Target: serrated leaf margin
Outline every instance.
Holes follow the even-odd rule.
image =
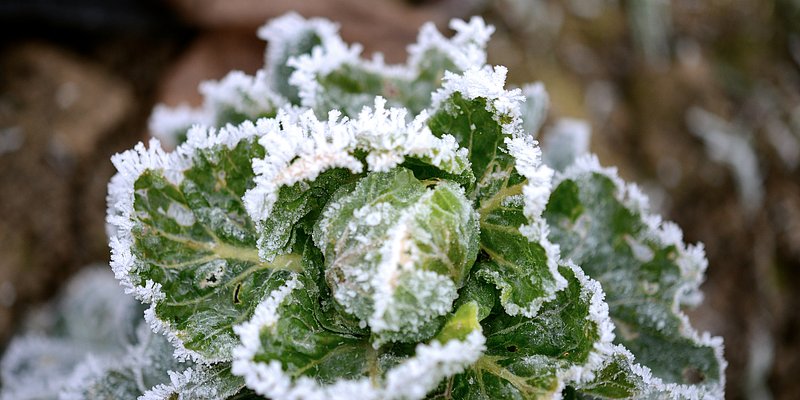
[[[703,391],[695,386],[663,382],[660,378],[653,376],[649,368],[636,362],[632,353],[623,346],[616,345],[614,352],[620,354],[630,362],[632,372],[641,379],[645,388],[642,393],[666,391],[684,398],[696,398],[702,395],[711,398],[724,398],[724,390],[726,382],[725,370],[728,366],[724,356],[724,347],[723,338],[714,336],[707,332],[700,333],[691,324],[687,315],[681,310],[681,306],[693,306],[702,302],[703,295],[699,288],[702,283],[708,263],[702,243],[688,245],[684,243],[682,230],[673,222],[663,220],[661,216],[649,212],[649,200],[635,183],[627,183],[620,178],[616,167],[602,167],[596,154],[584,154],[576,159],[574,163],[562,172],[556,173],[553,186],[557,187],[561,182],[590,174],[599,174],[610,179],[615,187],[615,197],[624,206],[635,213],[639,214],[647,227],[646,235],[664,246],[674,246],[678,254],[676,261],[681,273],[682,283],[676,291],[671,306],[671,311],[682,321],[679,330],[680,335],[699,345],[712,348],[716,359],[720,367],[720,380]]]

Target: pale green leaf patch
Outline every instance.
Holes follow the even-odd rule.
[[[653,375],[665,383],[685,387],[689,393],[704,393],[715,398],[722,395],[725,363],[722,357],[721,339],[696,332],[680,309],[697,290],[706,263],[701,247],[686,246],[677,227],[647,214],[646,199],[634,186],[625,186],[612,170],[600,168],[595,157],[586,156],[579,159],[560,176],[560,181],[552,195],[545,215],[551,228],[551,238],[562,247],[563,254],[581,265],[586,272],[600,282],[606,292],[611,316],[617,328],[617,343],[622,344],[636,356],[636,361],[649,368]]]

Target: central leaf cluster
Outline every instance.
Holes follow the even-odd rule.
[[[446,39],[431,24],[423,28],[406,65],[390,66],[359,58],[360,47],[344,44],[332,23],[287,15],[269,24],[259,33],[270,41],[266,67],[252,78],[235,72],[219,82],[205,85],[206,105],[192,112],[159,111],[156,133],[175,131],[184,142],[168,153],[155,141],[113,157],[118,172],[109,186],[112,268],[126,290],[149,305],[145,320],[174,345],[176,358],[197,365],[150,397],[196,396],[185,387],[206,388],[210,398],[223,398],[243,390],[274,399],[548,398],[567,393],[596,397],[662,396],[677,393],[692,398],[722,394],[724,364],[719,340],[695,332],[679,308],[696,296],[705,263],[701,248],[684,245],[677,228],[648,213],[642,193],[579,151],[549,156],[564,162],[559,172],[542,163],[542,152],[529,127],[540,127],[547,99],[540,88],[506,89],[506,68],[486,66],[485,45],[493,29],[478,18],[451,22],[456,35]]]
[[[325,207],[314,229],[314,243],[325,253],[325,277],[336,301],[347,312],[354,315],[377,336],[376,346],[385,340],[408,342],[416,342],[430,339],[441,327],[444,315],[452,310],[452,304],[477,256],[479,235],[477,214],[460,186],[446,180],[419,181],[409,169],[398,167],[386,173],[371,173],[357,182],[340,188]]]

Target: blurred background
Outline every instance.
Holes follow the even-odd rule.
[[[695,327],[725,337],[729,399],[795,399],[800,397],[800,201],[800,0],[787,0],[309,0],[301,2],[286,0],[1,0],[0,5],[0,352],[27,310],[48,300],[81,266],[109,260],[104,224],[106,185],[113,172],[109,157],[147,137],[147,119],[155,103],[200,105],[197,83],[207,79],[218,79],[234,68],[252,74],[263,64],[264,43],[255,38],[255,30],[268,19],[294,9],[306,17],[321,16],[340,22],[345,41],[363,43],[366,54],[380,50],[391,62],[401,62],[421,23],[432,20],[445,32],[449,18],[482,15],[498,29],[489,46],[489,63],[509,66],[511,86],[541,80],[551,96],[550,124],[561,118],[584,118],[593,128],[591,147],[604,165],[617,165],[623,178],[639,183],[651,197],[653,208],[682,226],[687,242],[705,242],[710,264],[704,289],[707,301],[690,313]]]

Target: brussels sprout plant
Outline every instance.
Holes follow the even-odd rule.
[[[150,123],[156,139],[112,158],[118,172],[109,185],[108,214],[113,272],[126,291],[146,305],[144,330],[129,320],[133,341],[110,362],[98,362],[53,390],[64,398],[214,399],[219,398],[330,399],[724,398],[723,340],[694,330],[681,308],[703,300],[699,289],[707,263],[701,245],[685,245],[678,227],[649,212],[647,198],[581,146],[579,124],[552,131],[544,156],[535,138],[547,115],[547,96],[540,83],[515,89],[506,87],[506,67],[486,65],[486,44],[494,29],[479,18],[452,21],[453,37],[446,38],[431,25],[424,25],[405,65],[386,65],[381,58],[362,59],[360,46],[344,44],[332,22],[290,14],[266,24],[258,35],[269,42],[265,67],[252,77],[235,71],[220,81],[202,84],[205,103],[200,109],[157,107]],[[19,353],[4,363],[4,381],[22,362]],[[178,147],[164,151],[161,141]]]

